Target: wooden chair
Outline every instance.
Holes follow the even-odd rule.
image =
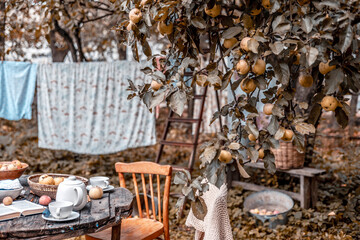
[[[151,162],[120,163],[119,162],[115,164],[116,171],[119,175],[120,186],[126,188],[124,173],[132,173],[133,181],[136,197],[137,206],[139,214],[139,218],[131,218],[123,219],[121,223],[121,227],[120,240],[148,240],[157,238],[163,234],[165,240],[170,240],[169,231],[169,209],[168,211],[170,189],[171,181],[172,167],[161,165]],[[94,234],[86,235],[86,240],[111,239],[112,230],[110,228]],[[141,178],[146,214],[143,214],[140,197],[138,184],[136,174],[140,174]],[[158,217],[156,219],[153,181],[157,182]],[[152,212],[149,211],[149,203],[147,195],[145,175],[143,174],[148,174],[148,181],[150,189],[151,199],[151,204]],[[165,176],[165,184],[163,196],[163,204],[161,209],[161,198],[160,175]]]

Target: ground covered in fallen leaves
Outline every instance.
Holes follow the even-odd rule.
[[[233,231],[234,239],[360,239],[360,146],[356,140],[349,140],[341,129],[323,124],[318,134],[315,156],[311,166],[324,169],[328,172],[319,178],[319,200],[315,208],[306,210],[299,207],[298,201],[289,215],[289,223],[285,226],[280,226],[276,229],[272,230],[264,226],[258,226],[253,218],[243,211],[243,201],[251,192],[236,188],[230,189],[228,196],[228,209]],[[37,131],[36,118],[30,121],[24,120],[17,122],[0,120],[0,161],[18,159],[29,164],[30,168],[25,174],[40,173],[62,173],[79,175],[88,177],[96,175],[103,175],[112,176],[112,183],[118,186],[118,180],[114,168],[115,162],[154,161],[159,145],[137,149],[130,149],[116,154],[95,156],[76,154],[65,151],[54,151],[37,148]],[[272,175],[263,170],[248,170],[252,177],[251,181],[267,186],[294,191],[299,191],[299,180],[288,175],[280,173]],[[176,198],[172,197],[170,201],[170,223],[172,239],[192,239],[195,231],[185,226],[186,215],[190,209],[188,203],[184,212],[185,217],[177,219]],[[190,148],[181,148],[167,147],[161,162],[176,165],[186,165],[190,155]],[[187,133],[192,132],[182,124],[179,129],[171,129],[170,136],[175,139],[188,139]],[[157,123],[158,137],[162,133],[164,125],[164,117],[161,117]],[[181,192],[181,186],[172,186],[172,192]],[[212,136],[202,136],[201,141],[205,140]],[[194,177],[199,173],[198,169],[193,173]],[[159,115],[166,116],[166,112]],[[200,163],[196,163],[196,170]]]

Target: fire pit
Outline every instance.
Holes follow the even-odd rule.
[[[267,221],[269,221],[269,228],[276,228],[277,225],[283,225],[287,223],[287,215],[289,211],[293,208],[294,203],[291,197],[281,192],[270,190],[266,190],[254,193],[245,199],[244,204],[244,211],[248,212],[257,219],[258,225],[260,220],[263,224]]]

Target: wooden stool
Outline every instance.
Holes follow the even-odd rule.
[[[325,172],[325,170],[305,167],[300,169],[280,170],[276,170],[279,172],[284,172],[296,177],[300,177],[300,193],[296,193],[288,191],[270,188],[262,186],[255,184],[238,181],[232,181],[232,186],[242,186],[244,189],[253,191],[272,190],[276,190],[287,194],[294,199],[300,201],[301,207],[307,209],[311,207],[315,207],[317,201],[318,193],[318,184],[317,177]],[[244,166],[251,167],[261,169],[265,169],[264,164],[265,163],[259,162],[255,163],[249,163]]]

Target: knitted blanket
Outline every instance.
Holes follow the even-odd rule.
[[[203,194],[203,198],[207,206],[208,211],[203,221],[196,218],[191,209],[186,221],[186,226],[193,227],[196,229],[195,240],[233,240],[231,225],[227,209],[227,187],[224,183],[219,190],[214,184],[209,184],[209,190]]]

